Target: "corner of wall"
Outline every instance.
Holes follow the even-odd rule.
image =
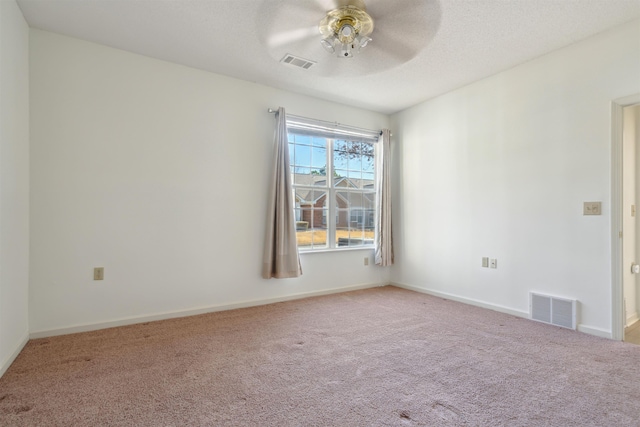
[[[0,78],[0,152],[0,229],[0,295],[0,375],[4,373],[28,341],[29,247],[29,53],[29,28],[15,0],[0,1]]]
[[[13,350],[0,364],[0,378],[3,376],[20,353],[25,346],[29,340],[29,334],[25,333],[20,339],[17,345],[13,346]]]

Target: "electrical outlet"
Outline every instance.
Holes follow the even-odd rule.
[[[490,268],[496,269],[497,267],[497,259],[490,259]]]
[[[369,265],[369,259],[370,258],[366,257],[364,259],[364,265],[367,266]]]
[[[583,207],[583,215],[601,215],[601,202],[584,202]]]
[[[489,267],[489,258],[487,257],[483,257],[482,260],[482,267],[487,268]]]
[[[94,274],[93,279],[96,280],[104,280],[104,268],[102,267],[98,267],[94,268]]]

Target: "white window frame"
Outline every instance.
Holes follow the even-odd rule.
[[[292,134],[314,136],[326,139],[326,175],[327,181],[325,186],[320,186],[296,184],[293,168],[295,163],[291,159],[292,171],[292,188],[295,200],[296,190],[301,189],[311,191],[321,191],[326,192],[326,222],[327,240],[325,246],[299,246],[300,252],[317,252],[338,250],[369,249],[374,247],[376,238],[372,238],[370,244],[339,246],[336,238],[340,212],[335,204],[337,192],[351,192],[363,195],[371,194],[374,201],[377,196],[377,165],[376,158],[378,154],[375,145],[379,132],[347,127],[347,131],[343,133],[340,129],[331,129],[332,134],[328,134],[324,128],[316,135],[313,130],[318,126],[316,121],[295,117],[295,126],[291,126],[287,115],[289,129],[288,134]],[[349,188],[335,187],[334,174],[334,150],[336,141],[359,142],[372,144],[374,149],[373,168],[373,180],[374,186],[371,190],[364,188]],[[374,224],[370,227],[366,227],[367,219],[366,209],[361,205],[363,221],[362,229],[373,228],[374,232],[377,221],[377,213],[374,213]],[[351,211],[347,210],[347,226],[350,226]],[[303,128],[307,122],[313,123],[310,128]],[[297,200],[294,209],[299,206]],[[372,207],[374,211],[375,202]]]

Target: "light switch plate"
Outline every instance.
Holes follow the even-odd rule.
[[[482,260],[482,267],[488,268],[489,266],[489,258],[487,257],[483,257]]]
[[[583,211],[583,215],[601,215],[601,202],[584,202]]]

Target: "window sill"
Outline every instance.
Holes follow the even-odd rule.
[[[373,246],[362,246],[358,247],[353,247],[335,248],[317,249],[309,250],[299,249],[299,255],[308,254],[325,253],[329,252],[333,253],[338,252],[366,251],[372,251],[376,248]]]

